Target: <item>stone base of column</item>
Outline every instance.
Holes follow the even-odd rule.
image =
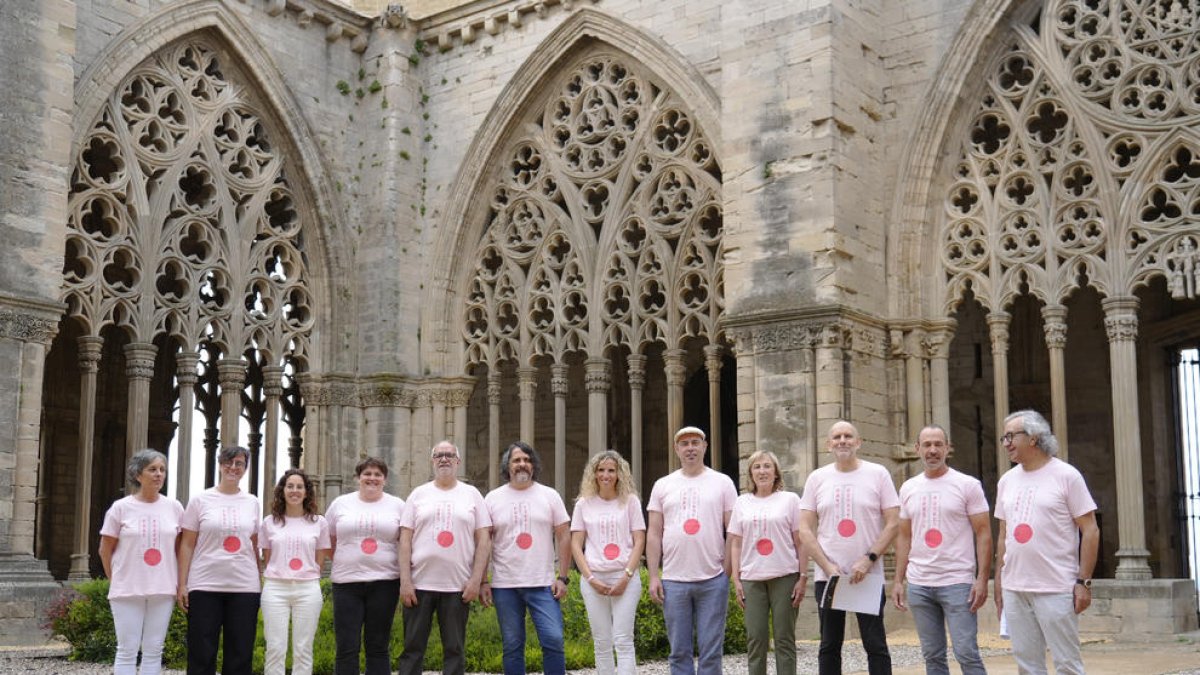
[[[1115,554],[1119,561],[1114,577],[1119,580],[1147,580],[1152,579],[1152,573],[1148,563],[1149,553],[1146,549],[1121,549]]]
[[[45,645],[50,639],[49,631],[42,627],[46,622],[48,610],[62,592],[62,585],[53,579],[45,562],[26,554],[0,554],[0,646],[22,646]]]
[[[1137,581],[1098,579],[1093,582],[1092,592],[1093,600],[1091,607],[1080,616],[1079,628],[1082,636],[1137,640],[1144,640],[1148,636],[1164,636],[1197,631],[1197,589],[1191,579],[1156,579]]]
[[[87,581],[91,579],[90,564],[90,556],[87,554],[71,554],[71,566],[68,574],[67,581],[73,583]]]

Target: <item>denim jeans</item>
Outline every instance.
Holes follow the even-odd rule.
[[[584,602],[592,632],[597,675],[636,675],[637,669],[634,638],[636,611],[641,595],[641,579],[638,573],[629,579],[625,590],[620,596],[601,595],[586,581],[581,581],[581,594]],[[624,571],[594,573],[597,579],[612,586],[624,578]],[[614,662],[614,648],[617,657]]]
[[[559,601],[553,597],[551,587],[522,587],[518,588],[493,588],[492,593],[503,644],[503,667],[506,675],[525,675],[525,616],[527,607],[532,619],[542,652],[544,675],[561,675],[565,673],[565,662],[562,613]]]
[[[1078,616],[1074,611],[1074,592],[1060,593],[1043,593],[1012,591],[1005,589],[1003,593],[1003,606],[1011,638],[1013,653],[1020,672],[1041,675],[1046,674],[1045,651],[1048,646],[1053,657],[1056,672],[1060,675],[1083,675],[1084,668],[1081,656],[1078,627]]]
[[[694,582],[687,582],[663,580],[664,598],[663,609],[670,647],[669,663],[672,675],[718,675],[722,673],[723,644],[728,606],[729,587],[727,574],[722,572],[710,579]],[[699,664],[693,664],[693,634],[699,649]]]
[[[365,646],[365,675],[391,675],[390,646],[391,630],[399,598],[399,579],[387,579],[376,581],[337,583],[332,584],[334,630],[336,647],[335,675],[359,675],[359,645]]]
[[[907,600],[920,640],[927,675],[948,675],[946,629],[949,628],[955,658],[964,675],[982,675],[986,673],[977,644],[977,615],[970,611],[969,600],[972,584],[964,583],[945,586],[926,586],[909,583],[907,593]]]
[[[821,638],[818,654],[819,675],[840,675],[842,671],[842,650],[847,612],[841,610],[827,609],[818,609]],[[886,640],[886,634],[883,617],[883,606],[886,593],[881,591],[879,616],[855,612],[864,649],[867,654],[869,675],[891,675],[892,666]],[[822,598],[827,581],[815,582],[814,598]]]

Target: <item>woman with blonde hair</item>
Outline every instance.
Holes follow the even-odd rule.
[[[796,494],[785,490],[777,456],[769,451],[756,451],[748,459],[748,474],[751,490],[736,501],[728,528],[731,550],[732,577],[737,601],[743,608],[747,639],[749,674],[765,675],[767,655],[772,623],[775,637],[776,671],[777,675],[794,675],[796,671],[795,625],[798,607],[806,592],[808,560],[799,538],[800,500]]]
[[[645,544],[646,526],[628,462],[616,451],[609,449],[592,456],[585,467],[571,525],[573,557],[583,580],[581,591],[593,633],[596,668],[599,675],[634,675],[636,668],[633,634],[635,616],[641,592],[640,561]],[[614,648],[616,652],[616,664],[614,668]]]

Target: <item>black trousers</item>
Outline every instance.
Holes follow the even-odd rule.
[[[462,603],[462,592],[442,592],[416,590],[418,604],[413,607],[402,607],[404,626],[404,649],[399,664],[398,675],[420,675],[423,671],[423,661],[432,625],[433,614],[437,614],[440,634],[443,650],[443,661],[442,674],[447,675],[463,675],[465,669],[464,644],[470,609],[468,604]]]
[[[365,675],[391,675],[390,652],[390,636],[399,596],[399,579],[363,582],[333,583],[332,590],[336,649],[335,664],[335,675],[359,675],[359,647],[365,648]]]
[[[846,612],[841,610],[819,609],[819,618],[821,637],[818,655],[819,675],[842,675],[842,650],[846,620]],[[880,612],[878,616],[868,614],[854,613],[857,618],[859,630],[868,659],[868,671],[870,675],[890,675],[893,671],[886,639],[886,634],[883,616],[883,607],[887,589],[881,593]],[[818,580],[815,584],[815,598],[820,599],[824,593],[826,582]]]
[[[188,662],[187,675],[214,675],[217,671],[216,665],[218,645],[224,632],[221,671],[223,675],[251,675],[260,597],[258,593],[200,591],[190,591],[188,597],[188,623],[187,628]]]

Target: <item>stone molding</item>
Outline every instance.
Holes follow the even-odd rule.
[[[472,44],[483,32],[492,37],[507,29],[519,29],[530,19],[546,19],[556,9],[569,12],[577,6],[589,2],[594,3],[599,0],[489,0],[456,7],[424,17],[418,22],[419,30],[427,42],[436,43],[439,51],[448,51],[459,45]]]
[[[320,376],[306,373],[302,373],[296,377],[305,404],[312,406],[335,406],[357,408],[379,407],[426,408],[441,404],[447,407],[463,407],[468,406],[477,381],[470,377],[418,379],[397,375],[374,375],[359,379],[347,374],[337,373]]]
[[[360,13],[342,4],[328,0],[261,0],[260,4],[267,15],[271,17],[283,16],[294,19],[301,28],[306,28],[313,24],[324,28],[324,40],[328,43],[336,43],[344,39],[352,51],[359,54],[364,53],[368,47],[371,28],[376,23],[391,26],[383,23],[385,17],[393,7],[400,5],[389,5],[388,9],[377,19]],[[251,0],[239,0],[244,4],[251,4]],[[399,12],[403,15],[402,7]]]
[[[0,337],[28,342],[35,342],[49,345],[57,333],[64,306],[62,303],[12,297],[8,296],[0,296]]]

